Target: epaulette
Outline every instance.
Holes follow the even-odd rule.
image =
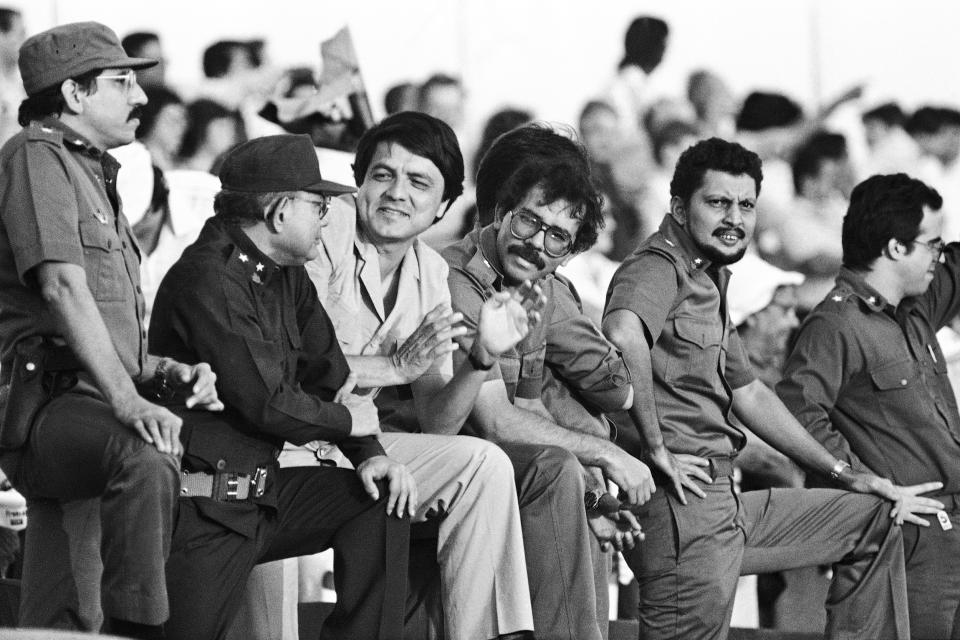
[[[28,126],[26,131],[27,139],[31,141],[38,140],[42,140],[52,142],[61,147],[64,139],[63,131],[52,127],[49,127],[37,122],[33,122]]]

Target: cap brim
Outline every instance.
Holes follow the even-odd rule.
[[[130,68],[135,70],[149,68],[155,66],[159,63],[159,60],[146,58],[138,58],[128,57],[126,58],[118,59],[115,63],[111,63],[110,68]]]
[[[356,192],[357,188],[325,180],[321,180],[308,186],[299,188],[304,191],[321,194],[326,194],[337,195]]]

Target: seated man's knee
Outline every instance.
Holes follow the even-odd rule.
[[[531,458],[523,476],[523,487],[518,487],[523,495],[545,493],[557,495],[569,494],[575,496],[578,500],[582,500],[584,489],[584,481],[581,465],[575,456],[567,450],[556,446],[544,446]]]

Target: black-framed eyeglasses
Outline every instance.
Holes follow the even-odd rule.
[[[942,257],[946,247],[946,243],[939,239],[937,240],[926,241],[920,240],[915,240],[910,243],[914,245],[919,244],[926,246],[928,250],[930,250],[932,254],[936,256],[936,261],[939,262]]]
[[[137,85],[137,76],[135,70],[129,69],[123,72],[115,74],[105,74],[96,76],[97,79],[114,80],[123,82],[123,90],[128,93],[132,91]]]
[[[319,218],[323,219],[326,216],[329,210],[332,197],[324,195],[325,196],[318,196],[323,200],[316,200],[299,196],[287,196],[292,200],[296,200],[303,201],[318,207]]]
[[[544,250],[550,257],[561,258],[569,254],[573,246],[574,238],[565,230],[556,226],[546,225],[540,217],[530,212],[521,210],[512,212],[510,223],[510,230],[513,236],[521,241],[531,238],[541,231],[545,231],[544,240]]]

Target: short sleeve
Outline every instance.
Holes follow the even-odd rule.
[[[724,373],[726,380],[732,389],[737,389],[752,383],[756,378],[736,328],[731,325],[727,346],[726,363]]]
[[[18,274],[23,283],[26,273],[43,262],[52,261],[84,265],[83,251],[79,231],[79,216],[77,196],[65,163],[69,161],[52,143],[28,141],[14,151],[0,171],[0,217],[10,241]]]
[[[616,310],[622,309],[630,311],[637,315],[643,323],[653,344],[657,341],[668,314],[671,309],[678,290],[676,267],[670,259],[665,256],[651,252],[645,252],[633,256],[621,265],[615,274],[608,289],[607,300],[604,312],[605,316]]]

